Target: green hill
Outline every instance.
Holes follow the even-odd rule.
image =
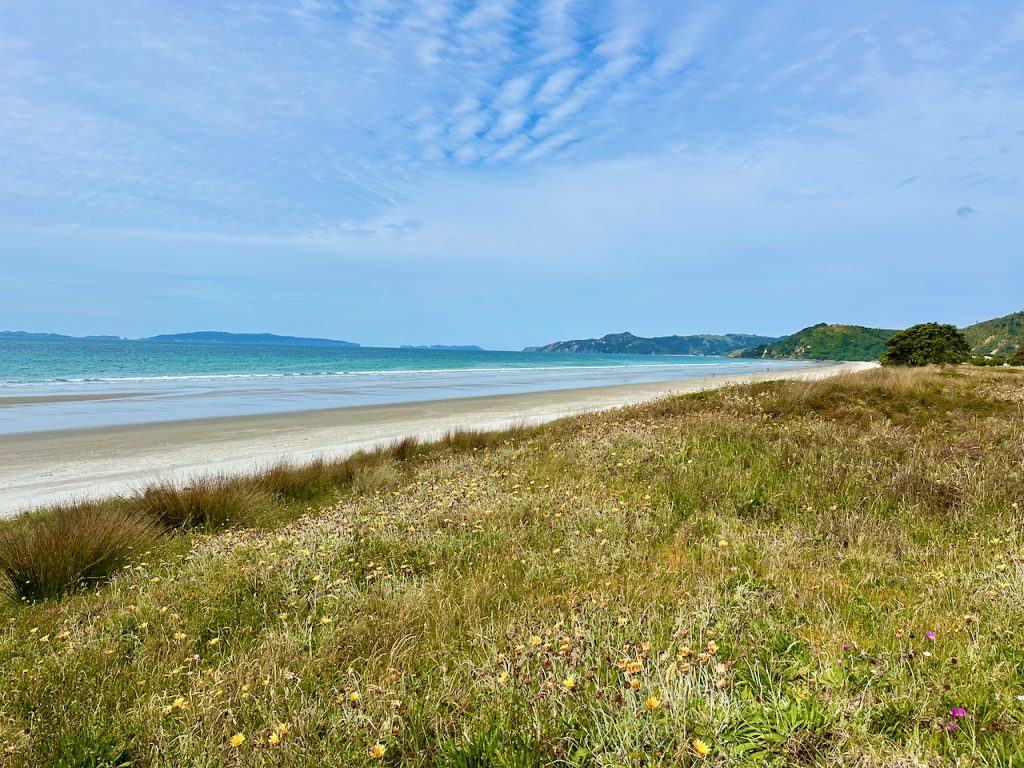
[[[774,342],[778,338],[743,334],[672,336],[645,338],[626,333],[610,334],[598,339],[586,339],[555,342],[541,347],[527,347],[525,351],[587,353],[702,355],[721,355],[746,347]]]
[[[853,325],[841,325],[821,323],[801,330],[775,343],[757,346],[732,353],[732,357],[771,359],[805,359],[867,361],[879,359],[885,350],[885,343],[895,334],[895,330],[870,328]]]
[[[968,327],[961,329],[975,355],[1008,355],[1024,344],[1024,310],[1002,317],[977,323]]]

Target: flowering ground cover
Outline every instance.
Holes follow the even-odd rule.
[[[12,585],[0,619],[0,760],[19,766],[683,766],[838,765],[863,766],[1024,765],[1024,377],[1011,371],[957,370],[881,370],[813,383],[775,383],[731,388],[479,439],[464,435],[432,448],[411,446],[364,461],[333,488],[319,484],[306,504],[293,493],[262,500],[255,527],[236,509],[226,530],[167,534],[131,556],[113,578],[57,599],[20,599]]]

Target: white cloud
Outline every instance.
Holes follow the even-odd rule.
[[[576,67],[567,67],[553,72],[547,77],[535,96],[535,101],[541,105],[547,105],[556,102],[576,80],[579,76],[581,71]]]
[[[529,113],[524,110],[515,108],[503,111],[491,131],[491,135],[496,138],[504,138],[520,130],[529,118]]]

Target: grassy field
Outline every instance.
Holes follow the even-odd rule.
[[[340,464],[209,484],[185,493],[164,489],[105,505],[56,511],[0,528],[0,566],[10,575],[0,637],[0,760],[18,766],[674,766],[679,765],[1022,766],[1024,753],[1024,374],[962,367],[955,370],[882,370],[814,383],[775,383],[732,388],[496,436],[459,435],[436,447],[405,445]],[[82,578],[90,584],[58,599],[38,599]],[[89,565],[67,576],[59,561]],[[105,530],[102,547],[81,530]]]

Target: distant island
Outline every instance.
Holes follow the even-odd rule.
[[[40,341],[144,341],[160,343],[179,343],[220,344],[227,343],[275,346],[319,346],[355,348],[361,346],[357,343],[332,339],[285,336],[266,333],[255,334],[212,331],[192,332],[173,334],[163,334],[151,337],[136,339],[105,335],[84,336],[80,337],[53,333],[38,333],[19,331],[1,331],[0,338]]]
[[[108,341],[118,341],[123,340],[122,337],[107,335],[93,335],[81,337],[52,333],[39,333],[20,331],[0,331],[0,338],[31,340],[36,341],[42,340],[49,341],[87,340]]]
[[[257,334],[220,332],[216,331],[205,331],[174,334],[163,334],[147,338],[142,340],[157,342],[182,342],[212,344],[227,343],[285,346],[303,346],[360,347],[358,343],[333,339],[284,336],[266,333]]]
[[[485,351],[480,346],[474,345],[401,345],[400,349],[431,350],[460,351]]]
[[[524,348],[528,352],[606,353],[629,354],[696,355],[718,356],[739,349],[776,342],[779,338],[745,334],[670,336],[648,338],[636,336],[628,332],[616,334],[609,334],[598,339],[586,339],[557,342],[543,346]]]

